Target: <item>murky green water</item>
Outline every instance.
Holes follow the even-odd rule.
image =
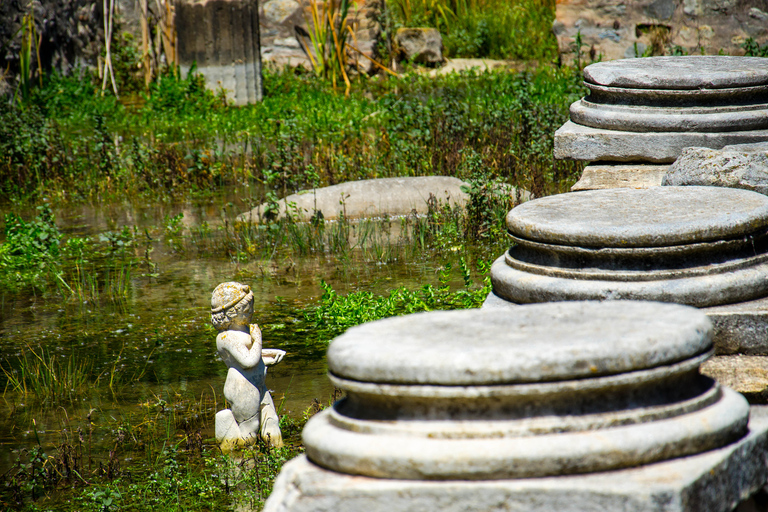
[[[309,343],[294,324],[305,309],[316,302],[320,294],[319,279],[324,279],[341,293],[359,288],[381,293],[398,285],[414,286],[435,282],[435,262],[422,260],[380,264],[360,261],[354,255],[342,262],[333,257],[279,258],[271,262],[236,263],[217,256],[198,257],[196,251],[177,251],[159,239],[152,245],[153,270],[140,266],[132,272],[127,299],[117,302],[84,303],[63,301],[53,293],[46,296],[0,292],[0,363],[7,367],[27,346],[44,348],[50,354],[87,362],[91,367],[91,379],[100,381],[72,401],[44,407],[8,392],[0,405],[0,474],[14,462],[19,449],[38,443],[51,446],[80,435],[91,436],[96,447],[99,439],[110,440],[116,424],[147,420],[148,412],[181,395],[189,401],[209,401],[204,413],[212,415],[202,435],[212,437],[214,398],[221,407],[226,368],[218,358],[209,315],[211,291],[219,282],[237,280],[251,285],[257,299],[254,321],[262,327],[265,347],[285,349],[288,353],[283,362],[269,369],[267,383],[282,413],[299,416],[316,400],[326,404],[333,390],[326,376],[323,344]],[[68,236],[91,236],[124,228],[160,226],[166,217],[184,213],[183,222],[190,227],[205,221],[214,226],[222,220],[222,209],[245,211],[248,200],[227,194],[196,202],[145,206],[125,205],[106,208],[82,207],[55,211],[57,225]],[[0,390],[6,386],[5,376],[0,372]],[[92,426],[83,434],[83,424]]]

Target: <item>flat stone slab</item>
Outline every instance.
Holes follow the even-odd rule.
[[[554,133],[554,155],[556,159],[564,159],[597,162],[673,163],[680,155],[686,147],[702,147],[717,149],[730,145],[756,143],[768,140],[768,129],[716,133],[696,132],[637,132],[592,128],[568,121]]]
[[[646,247],[661,247],[729,239],[754,233],[759,229],[768,226],[768,198],[749,191],[708,187],[656,187],[647,189],[619,189],[588,191],[544,197],[521,205],[511,210],[507,217],[507,227],[513,236],[537,242],[570,246],[603,248]]]
[[[627,164],[593,164],[585,167],[579,180],[575,185],[571,187],[571,191],[596,190],[615,188],[649,188],[655,186],[661,186],[664,177],[669,169],[669,165]]]
[[[676,305],[627,301],[611,303],[563,303],[534,305],[517,310],[515,315],[501,315],[475,310],[427,313],[387,319],[355,327],[333,341],[327,352],[329,371],[333,376],[363,382],[464,386],[556,381],[612,375],[674,363],[706,352],[711,346],[709,321],[695,309]]]
[[[583,475],[482,481],[428,481],[385,479],[346,475],[324,469],[312,463],[303,455],[286,464],[275,482],[274,489],[265,506],[264,512],[314,512],[318,511],[351,512],[389,512],[393,510],[404,512],[444,511],[449,512],[484,512],[495,510],[542,512],[603,512],[609,510],[620,510],[626,512],[729,512],[763,486],[768,478],[765,454],[768,449],[768,412],[766,408],[752,406],[748,435],[725,447],[700,454],[629,469]]]
[[[318,210],[326,220],[337,220],[343,212],[344,218],[353,219],[391,216],[404,216],[412,213],[425,214],[428,210],[428,203],[431,194],[438,201],[453,206],[465,204],[469,195],[460,189],[467,184],[455,177],[434,176],[424,177],[385,178],[347,182],[327,187],[304,191],[290,195],[278,201],[276,214],[279,219],[289,214],[296,221],[309,221]],[[269,206],[265,203],[239,216],[238,221],[259,223]]]
[[[768,63],[765,59],[757,57],[709,56],[687,56],[681,57],[664,56],[650,58],[617,60],[597,63],[587,66],[584,70],[585,81],[603,86],[648,89],[663,89],[670,90],[738,88],[768,85]]]

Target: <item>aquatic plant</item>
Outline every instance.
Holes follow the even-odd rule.
[[[17,452],[12,468],[0,475],[0,505],[10,510],[108,511],[113,510],[151,511],[160,509],[173,511],[221,509],[242,506],[258,509],[262,507],[283,464],[300,453],[300,433],[306,419],[281,419],[286,447],[275,450],[259,443],[240,453],[225,455],[202,434],[208,429],[206,418],[212,418],[219,405],[207,394],[195,399],[172,391],[142,403],[139,412],[127,417],[101,414],[94,408],[83,418],[62,410],[62,429],[55,443],[37,433],[37,424],[33,421],[36,445]]]
[[[486,169],[508,182],[544,194],[565,190],[581,168],[577,163],[552,160],[552,133],[568,118],[568,104],[582,94],[578,72],[544,67],[527,73],[488,72],[436,77],[386,78],[353,85],[348,99],[338,94],[325,82],[310,75],[266,71],[264,102],[242,108],[224,107],[193,78],[162,77],[151,87],[143,106],[127,108],[115,103],[114,98],[98,96],[86,78],[55,77],[34,90],[33,104],[22,117],[15,106],[0,106],[0,196],[31,202],[45,196],[55,202],[112,201],[126,197],[177,198],[236,184],[252,190],[260,203],[272,195],[279,198],[304,188],[366,178],[412,175],[456,175],[463,177],[464,150],[472,149]]]
[[[486,276],[481,287],[473,289],[470,269],[463,257],[458,261],[464,282],[464,287],[453,291],[447,283],[451,269],[448,265],[441,274],[438,286],[427,284],[416,290],[410,290],[403,286],[392,289],[388,295],[378,295],[362,290],[340,295],[325,281],[319,282],[323,293],[318,305],[305,313],[305,318],[322,341],[328,341],[353,326],[384,318],[431,310],[476,308],[481,306],[491,290],[490,277]],[[487,273],[489,264],[480,262],[479,266],[482,273]]]
[[[41,402],[55,402],[70,401],[82,393],[90,383],[91,366],[87,361],[79,359],[73,356],[66,358],[53,354],[42,347],[34,348],[28,344],[22,351],[20,356],[13,362],[7,362],[0,367],[7,380],[4,396],[8,391],[25,396],[32,395]]]
[[[62,235],[55,224],[53,213],[48,205],[44,205],[37,208],[37,216],[30,221],[26,221],[18,215],[11,213],[5,214],[5,241],[0,247],[0,283],[12,288],[27,285],[39,286],[44,282],[48,281],[48,275],[57,273],[59,269],[59,241]]]

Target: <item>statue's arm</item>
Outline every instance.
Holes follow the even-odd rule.
[[[253,346],[258,345],[260,350],[262,345],[262,334],[258,324],[250,324],[250,335],[252,340]]]
[[[254,339],[250,347],[247,346],[248,338],[242,339],[242,337],[251,336],[244,333],[234,333],[230,332],[220,334],[218,338],[219,351],[225,351],[233,358],[238,365],[245,369],[253,368],[258,365],[261,360],[261,343],[260,336],[258,340]]]
[[[266,366],[269,366],[277,364],[282,361],[286,353],[284,350],[276,349],[268,349],[264,348],[266,349],[262,349],[262,358]]]

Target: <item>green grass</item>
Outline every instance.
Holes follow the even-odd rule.
[[[45,198],[55,204],[78,202],[111,202],[127,197],[152,200],[177,198],[233,185],[256,186],[263,201],[269,192],[281,196],[303,188],[366,178],[413,175],[453,175],[464,177],[475,160],[491,174],[540,194],[563,191],[578,170],[577,164],[552,160],[552,134],[567,117],[569,103],[582,94],[577,71],[544,67],[525,73],[491,72],[434,78],[407,76],[402,78],[378,77],[354,83],[348,99],[313,75],[297,75],[292,72],[269,72],[265,77],[266,97],[263,103],[239,108],[224,106],[221,100],[203,89],[195,74],[182,80],[166,74],[152,87],[142,106],[128,108],[82,84],[89,78],[50,77],[45,86],[34,91],[32,101],[24,106],[0,105],[0,202],[36,203]]]
[[[535,60],[542,62],[551,62],[557,59],[557,44],[551,28],[555,13],[555,0],[393,0],[388,4],[395,26],[414,27],[433,27],[439,29],[443,37],[445,52],[448,57],[480,57],[500,59]]]

